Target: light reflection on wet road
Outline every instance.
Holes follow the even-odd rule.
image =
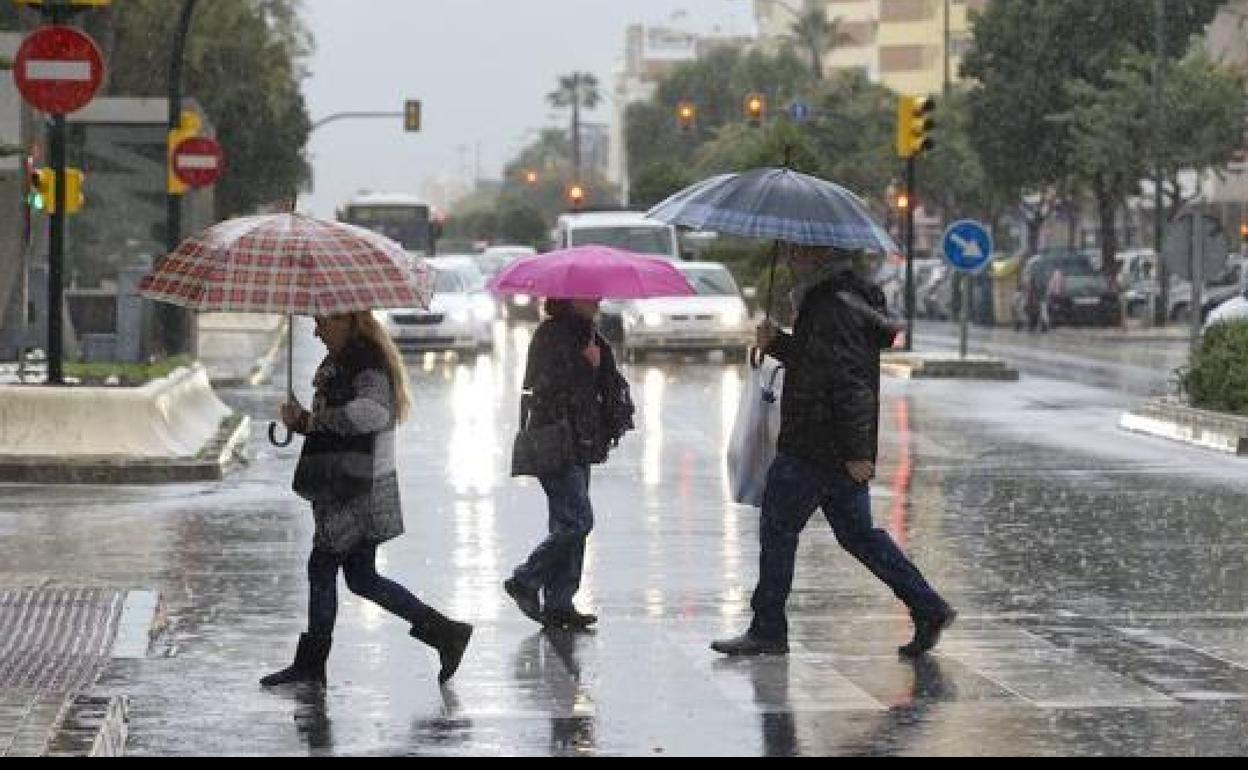
[[[903,608],[839,547],[820,519],[814,519],[802,542],[791,609],[793,654],[786,659],[719,660],[705,647],[712,637],[744,627],[757,563],[757,512],[728,504],[722,455],[743,383],[743,368],[716,360],[658,358],[627,370],[639,410],[637,425],[608,465],[596,468],[592,488],[597,514],[580,602],[603,617],[595,635],[543,634],[511,606],[499,583],[545,531],[544,497],[535,482],[506,476],[528,329],[500,329],[496,354],[464,360],[432,354],[410,358],[416,416],[400,430],[400,464],[408,535],[380,549],[379,568],[437,606],[477,624],[472,646],[451,688],[438,691],[434,655],[407,638],[403,624],[344,591],[327,693],[262,693],[254,680],[288,658],[303,621],[310,516],[288,488],[298,447],[272,448],[260,435],[286,383],[225,396],[257,418],[252,463],[222,484],[145,488],[7,487],[0,498],[0,585],[33,584],[48,576],[63,582],[156,588],[165,595],[173,627],[149,660],[114,662],[98,689],[132,697],[130,750],[137,754],[901,754],[1244,753],[1248,675],[1245,480],[1236,460],[1120,433],[1112,426],[1127,394],[1030,377],[1015,385],[885,381],[880,477],[874,488],[874,514],[963,613],[935,656],[911,665],[892,652],[910,633]],[[297,351],[298,380],[306,381],[320,353],[307,339]]]

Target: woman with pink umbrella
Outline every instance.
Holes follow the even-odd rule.
[[[496,293],[519,293],[547,297],[544,307],[547,317],[537,328],[529,347],[521,401],[520,429],[513,452],[512,475],[536,475],[549,501],[548,535],[502,585],[526,616],[549,627],[584,629],[598,621],[595,615],[579,611],[572,602],[580,586],[585,546],[594,522],[589,492],[591,465],[604,462],[625,431],[633,427],[628,385],[618,370],[610,345],[594,326],[600,300],[691,295],[693,291],[686,280],[669,262],[600,246],[585,246],[520,259],[500,272],[490,285]]]

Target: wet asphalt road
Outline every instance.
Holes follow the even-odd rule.
[[[715,360],[658,359],[627,369],[639,410],[638,425],[608,465],[594,469],[596,519],[579,603],[602,617],[596,634],[542,633],[510,604],[499,583],[545,532],[544,498],[535,483],[506,477],[526,331],[502,329],[495,355],[460,361],[433,355],[411,359],[416,416],[400,430],[400,462],[408,535],[382,548],[379,568],[433,605],[477,626],[464,666],[448,688],[438,690],[435,655],[409,638],[403,624],[344,590],[326,694],[261,692],[255,679],[288,661],[303,620],[311,516],[287,488],[298,448],[274,449],[261,437],[285,384],[224,395],[256,418],[252,463],[222,484],[160,487],[5,487],[0,495],[0,585],[34,584],[42,580],[159,589],[172,624],[145,661],[114,661],[96,689],[131,696],[130,753],[145,755],[190,754],[1231,754],[1248,752],[1247,484],[1240,460],[1117,431],[1114,425],[1132,390],[1026,377],[1019,384],[885,381],[880,475],[874,487],[874,514],[962,614],[934,655],[911,665],[893,652],[910,634],[904,607],[838,547],[825,524],[814,518],[802,542],[790,612],[793,653],[786,658],[724,660],[707,649],[709,639],[744,628],[757,560],[757,512],[726,502],[723,450],[743,385],[744,367]],[[305,338],[297,350],[297,377],[306,381],[320,352]]]

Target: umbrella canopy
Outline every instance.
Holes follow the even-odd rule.
[[[646,215],[669,223],[738,236],[885,253],[899,250],[890,236],[875,222],[864,203],[856,194],[837,184],[785,168],[761,168],[739,173],[718,175],[694,184],[674,194],[651,209]]]
[[[518,294],[567,299],[638,299],[656,297],[693,295],[694,291],[685,278],[670,261],[599,245],[586,245],[520,258],[502,269],[490,283],[491,290],[499,294]]]
[[[433,269],[384,236],[348,224],[328,222],[297,214],[283,213],[226,220],[184,241],[138,286],[142,296],[200,311],[268,313],[321,316],[392,307],[428,307],[433,294]]]

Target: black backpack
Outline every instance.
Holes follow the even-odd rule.
[[[613,360],[610,366],[602,372],[600,385],[603,438],[607,439],[612,447],[618,446],[620,440],[626,432],[635,428],[633,417],[635,409],[631,396],[630,386],[627,381],[614,365]]]

